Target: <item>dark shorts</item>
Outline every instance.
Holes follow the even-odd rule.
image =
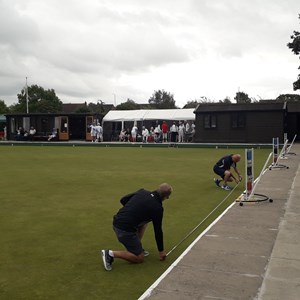
[[[143,251],[142,245],[140,240],[137,234],[137,232],[127,232],[119,229],[113,226],[113,228],[120,243],[122,243],[128,251],[136,255],[136,256],[140,255]]]
[[[224,179],[225,174],[225,170],[224,169],[219,167],[220,166],[215,165],[213,169],[214,172],[222,178]]]

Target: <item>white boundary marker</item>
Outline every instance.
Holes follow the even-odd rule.
[[[289,154],[292,147],[297,136],[297,135],[296,133],[291,143],[288,147],[287,149],[287,153],[285,154]]]
[[[245,191],[245,201],[247,201],[249,197],[249,196],[252,192],[254,180],[254,167],[253,169],[254,161],[254,149],[252,148],[250,149],[245,149]]]
[[[270,153],[261,171],[259,175],[254,182],[254,187],[253,185],[252,191],[249,197],[249,198],[253,196],[255,190],[259,181],[260,181],[263,174],[268,170],[267,165],[272,155],[272,153]]]
[[[214,226],[227,212],[230,208],[236,204],[236,202],[234,202],[220,215],[192,242],[186,249],[169,267],[149,288],[142,294],[138,300],[143,300],[151,296],[151,294],[153,291],[158,285],[178,264],[182,259],[192,248],[207,232],[210,228]]]
[[[285,168],[288,169],[288,167],[279,163],[282,159],[284,155],[283,154],[287,146],[288,140],[285,141],[284,145],[279,154],[277,152],[279,148],[278,137],[277,139],[276,137],[277,141],[273,137],[273,163],[269,166],[269,170],[281,168]],[[274,139],[275,140],[275,144],[274,141]],[[278,143],[277,145],[276,142]],[[277,150],[276,148],[277,146]]]
[[[271,152],[268,157],[258,177],[253,181],[252,190],[250,194],[246,196],[246,200],[244,200],[244,195],[246,195],[248,191],[247,190],[247,186],[244,192],[237,198],[236,202],[244,203],[248,201],[249,202],[251,202],[247,199],[250,199],[254,194],[255,190],[257,186],[257,185],[261,179],[261,177],[270,169],[266,167],[269,162],[270,159],[273,154],[273,152]],[[245,171],[246,173],[247,171],[247,167]],[[244,177],[247,177],[247,173],[246,176]]]
[[[287,139],[284,143],[283,147],[278,158],[278,160],[286,158],[285,157],[285,155],[288,143],[288,141]]]

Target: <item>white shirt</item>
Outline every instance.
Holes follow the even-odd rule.
[[[149,135],[149,132],[147,128],[146,128],[142,130],[142,135],[146,137],[147,136]]]
[[[186,132],[189,132],[190,128],[190,127],[189,123],[186,123],[185,128]]]
[[[131,132],[132,135],[136,135],[138,130],[139,129],[135,126],[133,126]]]
[[[178,127],[174,124],[173,124],[170,129],[171,132],[177,132],[178,131]]]

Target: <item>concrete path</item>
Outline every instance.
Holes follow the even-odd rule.
[[[279,162],[289,168],[267,170],[259,182],[255,193],[263,194],[273,199],[273,203],[266,201],[258,203],[246,203],[241,207],[237,203],[232,205],[230,209],[189,248],[183,256],[176,261],[139,299],[164,300],[219,299],[224,300],[232,299],[287,300],[300,300],[300,152],[300,145],[294,145],[292,149],[297,155],[288,155],[286,159]]]

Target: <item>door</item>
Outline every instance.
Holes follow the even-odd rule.
[[[67,116],[62,116],[60,117],[59,118],[59,124],[60,122],[59,131],[59,140],[69,140],[69,121]]]
[[[86,119],[86,139],[87,141],[91,141],[92,140],[91,135],[91,125],[92,125],[94,120],[93,116],[87,116]]]

